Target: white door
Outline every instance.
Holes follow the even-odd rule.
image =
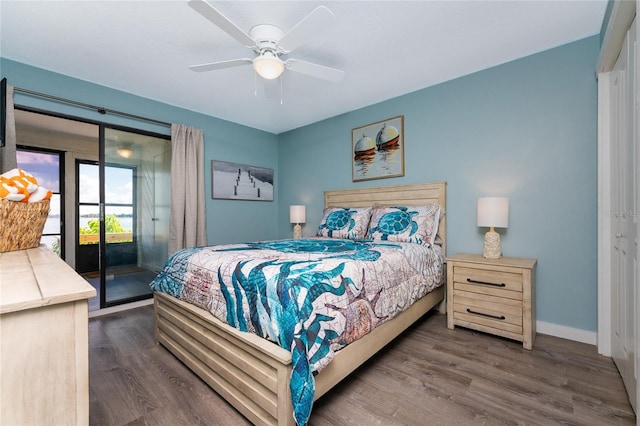
[[[638,321],[636,305],[637,236],[638,209],[636,169],[635,104],[635,22],[628,33],[612,74],[611,83],[611,97],[612,187],[611,191],[612,205],[612,332],[612,356],[621,374],[632,405],[637,412],[637,389],[636,344]]]

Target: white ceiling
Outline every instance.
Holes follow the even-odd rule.
[[[200,73],[189,70],[188,65],[253,56],[251,51],[190,8],[185,0],[91,1],[28,1],[0,0],[0,55],[6,58],[277,134],[286,131],[599,33],[607,0],[522,1],[518,0],[428,1],[209,1],[246,33],[256,24],[271,23],[287,31],[320,4],[325,5],[335,14],[334,22],[288,56],[344,70],[347,76],[339,83],[331,83],[286,70],[282,79],[282,105],[278,82],[265,86],[250,66]]]

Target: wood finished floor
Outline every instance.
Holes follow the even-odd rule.
[[[636,425],[636,420],[624,390],[620,376],[610,358],[599,356],[594,346],[538,334],[532,351],[524,350],[519,343],[460,328],[447,330],[445,315],[428,314],[314,405],[309,425]],[[90,362],[90,425],[238,425],[249,424],[244,418],[167,351],[153,342],[153,306],[146,307],[91,319],[89,324]]]

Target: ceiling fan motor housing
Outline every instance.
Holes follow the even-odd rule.
[[[284,36],[285,32],[276,26],[268,24],[260,24],[251,28],[249,35],[256,43],[256,47],[255,51],[260,54],[266,51],[272,51],[276,56],[285,53],[278,45],[279,40]]]

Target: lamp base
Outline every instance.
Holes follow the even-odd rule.
[[[293,238],[296,239],[301,239],[302,237],[302,230],[300,225],[298,224],[296,224],[293,229]]]
[[[491,228],[491,230],[485,234],[484,244],[484,248],[483,257],[490,259],[497,259],[501,257],[500,235]]]

